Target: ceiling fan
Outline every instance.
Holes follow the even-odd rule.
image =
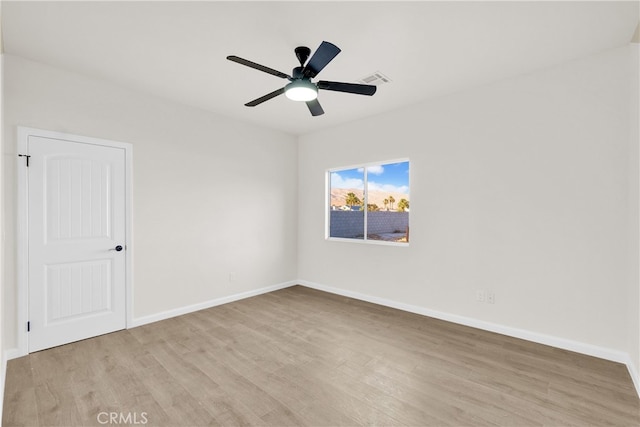
[[[312,81],[322,69],[340,53],[340,48],[324,40],[307,63],[307,60],[311,52],[309,48],[302,46],[295,48],[295,53],[300,65],[292,70],[291,76],[276,70],[239,57],[234,55],[226,56],[229,60],[290,81],[287,85],[270,93],[245,104],[245,106],[254,107],[284,93],[290,100],[305,102],[313,116],[318,116],[325,113],[317,99],[319,89],[371,96],[376,92],[376,86],[372,85],[327,81],[320,80],[316,84]]]

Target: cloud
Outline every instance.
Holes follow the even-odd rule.
[[[364,189],[364,182],[362,179],[354,178],[343,178],[339,173],[333,172],[331,174],[331,188],[354,189]]]
[[[330,181],[331,188],[348,189],[357,189],[364,190],[364,183],[363,179],[357,178],[348,178],[342,177],[338,172],[332,172],[330,176],[331,183]],[[391,184],[378,183],[368,179],[368,189],[371,191],[377,191],[393,193],[409,194],[409,186],[405,185],[398,186]]]
[[[381,165],[375,165],[367,167],[367,172],[370,174],[376,175],[380,175],[384,173],[384,167]],[[364,172],[364,168],[360,168],[359,167],[358,172]]]
[[[376,165],[374,166],[369,166],[367,169],[368,173],[371,174],[375,175],[379,175],[383,174],[384,170],[384,167],[381,165]]]
[[[368,189],[371,191],[379,191],[392,193],[396,193],[409,194],[409,187],[405,185],[400,186],[396,186],[391,184],[382,184],[369,180],[368,183]]]

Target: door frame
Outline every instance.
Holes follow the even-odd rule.
[[[125,253],[125,302],[126,321],[125,326],[128,330],[133,324],[133,237],[132,205],[133,149],[132,144],[128,143],[26,127],[18,126],[17,131],[17,154],[26,154],[28,138],[32,136],[61,140],[78,143],[105,146],[123,149],[125,154],[125,244],[127,249]],[[17,160],[17,291],[17,341],[18,357],[29,354],[27,323],[29,319],[29,276],[28,217],[29,213],[28,198],[28,169],[25,165],[25,158],[16,156]]]

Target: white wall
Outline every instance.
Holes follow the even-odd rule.
[[[628,348],[635,371],[636,379],[640,380],[640,326],[640,196],[640,113],[638,93],[640,93],[640,43],[630,44],[629,67],[628,65],[630,85],[629,96],[630,137],[629,142],[629,240],[629,315]],[[640,391],[640,384],[635,385]]]
[[[2,158],[0,158],[0,399],[3,403],[6,368],[6,360],[4,342],[4,334],[5,324],[3,316],[4,314],[4,291],[5,287],[4,276],[4,229],[5,231],[3,209],[4,205],[4,193],[3,188],[4,180],[3,173]],[[2,3],[0,0],[0,153],[4,152],[4,141],[3,132],[4,122],[3,118],[4,114],[4,52],[2,26]],[[0,404],[0,418],[1,420],[4,405]]]
[[[134,166],[133,189],[134,205],[134,319],[292,280],[296,274],[297,230],[297,148],[295,138],[283,133],[242,123],[199,110],[124,89],[99,80],[95,80],[13,56],[5,56],[5,215],[7,235],[6,248],[6,348],[16,345],[15,231],[16,217],[16,127],[20,125],[133,143]],[[229,272],[237,272],[237,283],[229,283]]]
[[[624,353],[632,353],[630,336],[638,333],[637,324],[630,330],[629,318],[639,316],[637,303],[629,305],[628,297],[637,298],[637,284],[629,285],[628,235],[629,231],[630,49],[621,48],[565,65],[421,103],[413,107],[301,137],[299,149],[299,277],[311,283],[463,317]],[[409,247],[380,246],[328,241],[324,240],[325,169],[347,165],[407,157],[411,160],[411,242]],[[496,298],[494,305],[474,301],[477,289],[494,290]],[[381,96],[393,86],[379,88]]]

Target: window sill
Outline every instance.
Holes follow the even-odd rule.
[[[364,239],[346,238],[330,237],[326,237],[325,240],[328,241],[341,242],[361,244],[388,246],[405,247],[409,247],[410,243],[408,242],[395,242],[380,240],[369,239],[365,240]]]

